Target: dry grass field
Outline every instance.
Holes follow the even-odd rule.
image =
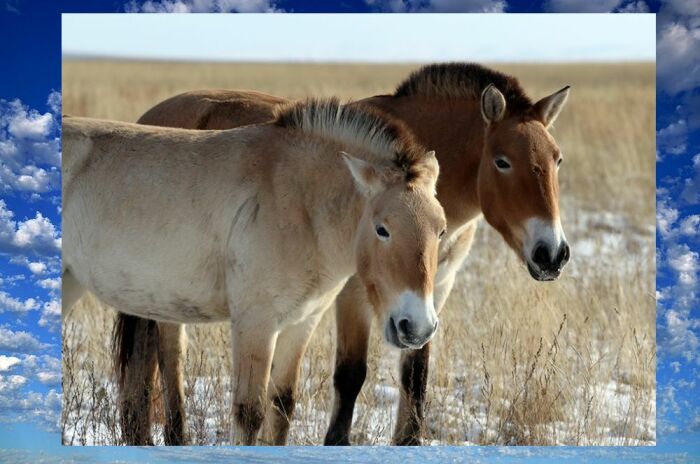
[[[572,248],[572,260],[558,282],[536,283],[493,229],[484,223],[479,229],[471,253],[443,312],[432,352],[426,410],[428,444],[645,445],[655,444],[655,142],[655,72],[653,63],[624,64],[526,64],[494,66],[519,77],[527,92],[536,99],[571,83],[572,95],[553,132],[566,158],[560,172],[562,223]],[[66,61],[63,70],[63,108],[65,114],[134,121],[153,104],[182,91],[204,88],[248,88],[290,97],[337,95],[346,99],[390,92],[417,65],[147,63],[120,61]],[[119,433],[109,340],[114,320],[114,310],[94,311],[99,302],[87,295],[63,327],[63,427],[65,444],[119,444]],[[188,326],[190,343],[186,367],[188,427],[193,444],[224,444],[228,441],[229,416],[227,324]],[[299,390],[300,396],[290,435],[291,444],[321,444],[329,418],[333,396],[334,316],[330,310],[317,330],[306,356]],[[357,402],[352,441],[359,444],[390,444],[398,397],[397,354],[375,334],[371,344],[368,378]]]

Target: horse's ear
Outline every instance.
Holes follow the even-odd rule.
[[[538,119],[547,127],[551,126],[563,108],[568,98],[570,90],[570,86],[566,86],[560,90],[538,101],[534,106],[535,113]]]
[[[365,161],[355,157],[345,152],[341,152],[343,159],[350,171],[359,190],[364,194],[368,196],[372,196],[384,189],[384,185],[381,174],[371,163]]]
[[[439,175],[439,164],[436,157],[435,150],[426,153],[425,158],[422,164],[425,168],[426,174],[425,178],[429,188],[433,195],[436,195],[436,186]]]
[[[493,84],[489,84],[482,92],[481,97],[481,110],[483,118],[487,123],[491,123],[499,121],[502,119],[505,113],[506,105],[506,101],[503,95]]]

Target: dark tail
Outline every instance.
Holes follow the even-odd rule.
[[[152,396],[154,392],[158,361],[158,352],[159,334],[158,327],[155,321],[121,313],[118,313],[113,335],[113,346],[114,360],[119,390],[119,408],[123,442],[128,445],[152,445],[151,432],[152,415],[151,410]]]

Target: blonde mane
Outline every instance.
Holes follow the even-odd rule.
[[[524,112],[532,106],[532,102],[526,94],[516,78],[475,63],[445,63],[425,66],[414,72],[398,86],[394,94],[395,97],[418,95],[433,98],[458,98],[480,100],[481,92],[490,84],[494,84],[506,99],[508,111],[512,114]]]
[[[304,132],[362,147],[382,160],[389,162],[406,172],[406,180],[409,181],[419,177],[421,170],[419,166],[427,150],[420,146],[404,123],[368,106],[360,104],[342,105],[336,97],[327,99],[312,99],[283,106],[276,111],[274,124],[283,127],[296,128]]]

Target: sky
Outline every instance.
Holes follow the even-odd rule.
[[[0,0],[0,50],[3,66],[0,76],[0,359],[0,462],[54,462],[57,456],[65,462],[86,461],[158,461],[171,462],[253,460],[262,456],[288,457],[307,462],[324,458],[385,461],[471,458],[500,462],[559,462],[564,459],[571,462],[700,462],[700,312],[698,300],[700,197],[700,2],[681,0],[384,0],[345,0],[341,2],[278,0],[164,0],[142,1],[120,0],[56,0],[42,3],[25,0]],[[63,448],[59,446],[60,384],[60,294],[58,284],[60,269],[60,66],[61,12],[271,12],[438,12],[575,12],[656,13],[657,101],[657,376],[658,446],[644,449],[500,448],[442,448],[438,450],[332,450],[296,448],[289,450],[188,449],[162,450],[111,448]],[[596,35],[585,31],[580,34],[579,48]]]
[[[141,15],[107,15],[65,14],[62,23],[62,42],[64,56],[116,57],[187,60],[397,62],[455,61],[468,57],[476,61],[546,61],[655,60],[655,15],[602,16],[593,14],[578,15],[570,14],[533,16],[492,14],[486,15],[423,14],[397,15],[298,14],[294,15],[171,15],[163,14]],[[474,40],[475,37],[491,37],[495,32],[498,36],[492,40]],[[173,35],[174,30],[187,32]]]

